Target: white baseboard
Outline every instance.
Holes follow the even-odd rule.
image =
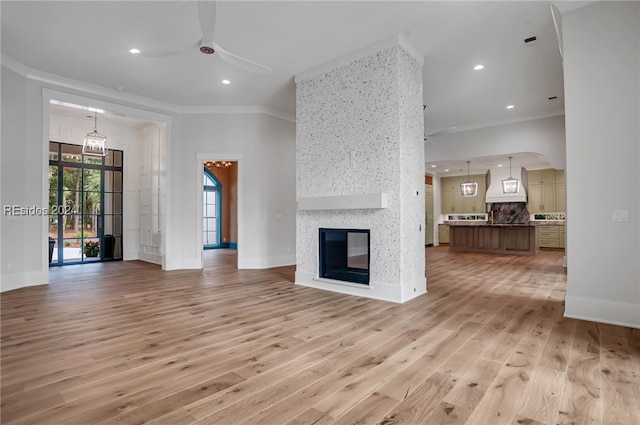
[[[127,261],[140,260],[138,251],[125,251],[123,257],[123,261]]]
[[[402,295],[400,285],[373,281],[369,285],[345,284],[337,282],[333,283],[325,279],[318,279],[315,274],[301,271],[295,271],[295,284],[298,285],[350,295],[358,296],[378,300],[397,303],[403,303],[409,300],[426,293],[426,278],[412,286],[409,286],[417,290],[404,296]]]
[[[269,268],[286,266],[295,265],[297,260],[295,253],[290,255],[279,256],[269,257],[262,257],[244,258],[238,257],[238,269],[264,269]]]
[[[564,317],[582,320],[636,328],[640,329],[640,304],[624,303],[589,298],[569,296],[567,295],[565,299],[565,310]]]
[[[415,282],[411,285],[406,285],[410,288],[413,288],[413,290],[407,291],[403,291],[401,303],[404,303],[424,294],[427,293],[427,281],[426,277],[425,277]]]
[[[148,253],[138,251],[137,259],[159,265],[162,265],[162,255],[158,254]]]

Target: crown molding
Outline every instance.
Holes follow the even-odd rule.
[[[561,14],[565,14],[573,11],[580,8],[587,6],[596,2],[596,0],[586,1],[559,0],[557,1],[551,1],[550,4],[556,7]]]
[[[27,78],[30,70],[29,68],[20,62],[2,52],[0,59],[0,64],[5,67],[13,71],[26,78]]]
[[[181,109],[181,113],[186,114],[262,114],[271,116],[295,123],[295,115],[269,106],[253,105],[235,105],[223,106],[211,105],[209,106],[183,106]]]
[[[294,80],[296,83],[328,72],[334,69],[345,66],[355,61],[374,54],[391,47],[399,46],[405,50],[416,60],[422,65],[424,65],[424,57],[406,38],[398,34],[386,38],[379,41],[328,61],[303,72],[296,74]]]
[[[264,114],[295,123],[295,115],[269,106],[255,105],[241,105],[219,106],[215,105],[195,106],[183,106],[146,97],[120,91],[72,79],[30,68],[8,55],[1,53],[1,65],[19,74],[27,79],[80,92],[84,95],[92,95],[106,98],[110,100],[123,102],[160,111],[178,114]]]

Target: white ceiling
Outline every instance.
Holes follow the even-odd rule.
[[[425,171],[430,174],[437,175],[441,177],[467,175],[467,165],[466,160],[446,160],[448,161],[427,162],[425,166]],[[502,155],[503,156],[492,155],[494,156],[473,157],[469,158],[469,174],[484,174],[488,170],[502,167],[508,170],[509,166],[509,157]],[[529,152],[520,152],[512,155],[512,168],[523,167],[529,170],[552,168],[547,158],[540,154]]]
[[[113,89],[119,86],[126,92],[183,106],[217,106],[264,105],[295,115],[295,94],[294,75],[394,34],[401,34],[425,56],[424,73],[425,132],[429,134],[456,126],[455,131],[560,114],[564,111],[562,64],[549,4],[542,1],[493,2],[397,1],[256,1],[218,2],[215,41],[229,51],[273,68],[270,75],[256,74],[237,68],[214,55],[207,56],[196,50],[179,56],[155,58],[130,55],[128,49],[168,50],[190,46],[201,38],[196,3],[191,1],[67,1],[3,1],[1,5],[2,52],[30,68]],[[525,46],[523,39],[535,35],[538,39],[534,46]],[[478,62],[486,67],[481,71],[472,70]],[[229,86],[221,84],[222,79],[232,80]],[[507,104],[512,104],[516,107],[507,111]]]

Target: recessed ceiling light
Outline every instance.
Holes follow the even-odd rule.
[[[448,169],[444,169],[445,172],[448,172],[450,170]]]
[[[500,164],[497,164],[497,167],[501,167],[504,165]]]
[[[230,84],[230,80],[226,79],[224,79],[223,81],[222,79],[222,84],[228,85]]]
[[[133,48],[128,51],[132,54],[138,54],[142,52],[140,50],[136,48]]]
[[[473,69],[476,70],[480,70],[484,69],[484,66],[480,64],[476,65],[475,65]]]
[[[436,168],[436,165],[431,165],[431,168]]]
[[[507,108],[505,109],[512,109],[516,107],[513,105],[509,105],[505,107]]]

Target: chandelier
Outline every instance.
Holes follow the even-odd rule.
[[[232,162],[226,161],[207,161],[206,163],[205,161],[205,166],[209,168],[214,167],[218,169],[226,169],[232,166]]]
[[[469,167],[470,161],[467,160],[468,175],[466,181],[460,183],[461,195],[464,197],[472,197],[477,196],[478,184],[470,180]]]
[[[86,155],[101,156],[107,156],[106,140],[106,136],[97,132],[97,110],[95,110],[94,125],[94,130],[86,135],[83,142],[82,153]]]
[[[508,156],[510,163],[509,161],[510,167],[509,165],[510,173],[509,178],[502,180],[503,193],[508,194],[519,193],[520,189],[520,180],[512,177],[512,173],[511,166],[512,156]]]

